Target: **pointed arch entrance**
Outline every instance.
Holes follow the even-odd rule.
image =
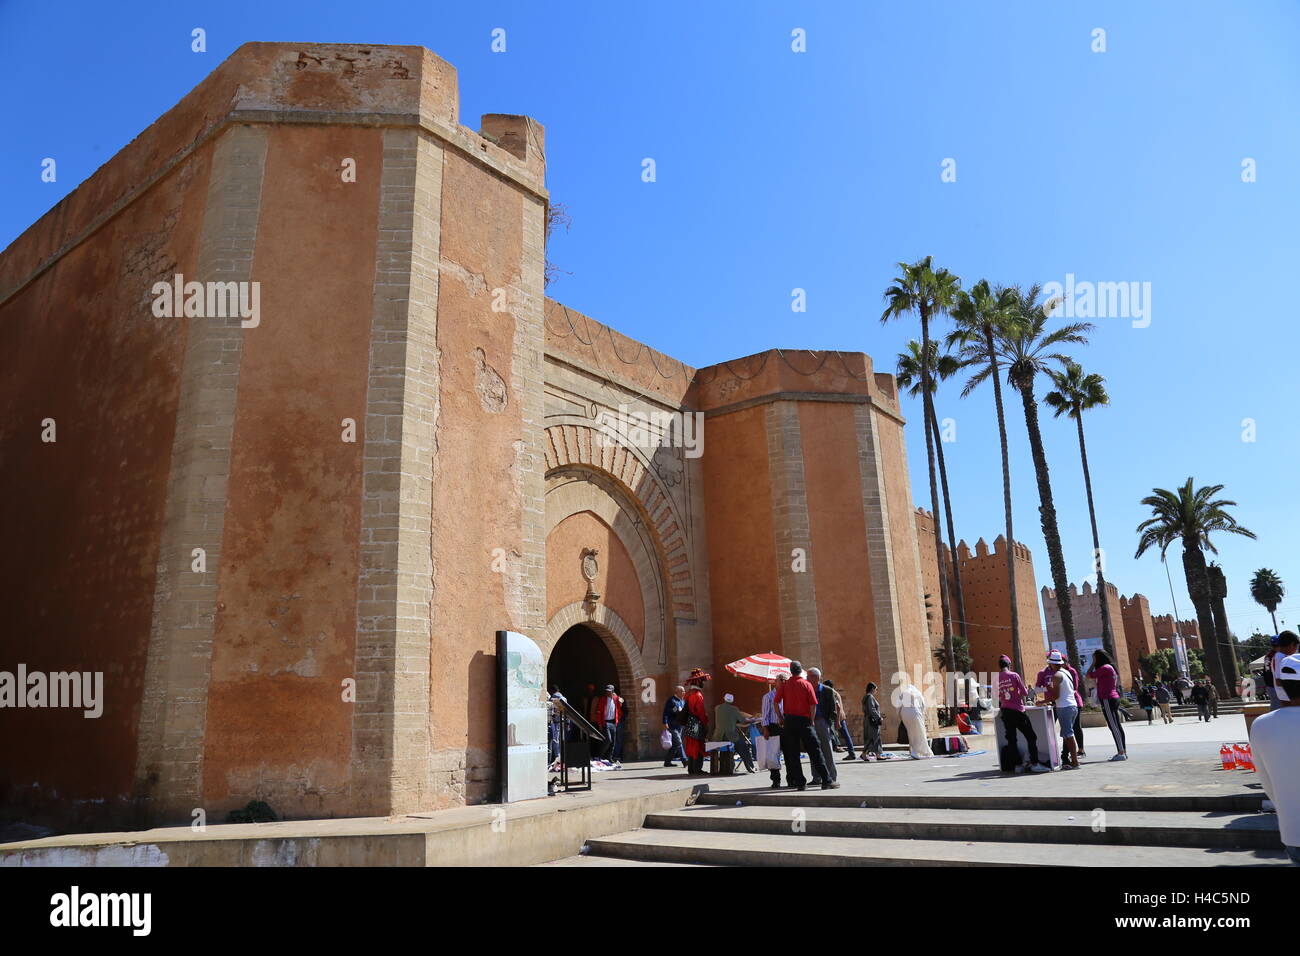
[[[641,694],[646,676],[634,638],[626,623],[611,609],[600,605],[593,609],[577,602],[559,610],[548,623],[545,646],[548,688],[558,684],[568,700],[589,716],[590,696],[587,685],[592,684],[596,696],[602,695],[605,685],[612,684],[625,702],[627,717],[623,751],[624,760],[643,758],[653,752],[648,743],[651,733],[650,717],[655,705],[642,703]]]

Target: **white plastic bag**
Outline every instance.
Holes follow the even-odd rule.
[[[671,750],[673,745],[672,736],[668,729],[661,732],[661,745],[664,750]]]

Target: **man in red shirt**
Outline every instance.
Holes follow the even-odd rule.
[[[826,767],[814,725],[818,701],[817,694],[811,683],[802,676],[803,670],[800,661],[792,661],[790,665],[791,678],[778,686],[774,700],[775,709],[782,716],[781,745],[789,785],[800,791],[806,790],[807,782],[801,766],[801,752],[808,752],[814,776],[822,781],[822,789],[834,789],[840,786],[838,782],[832,781]]]

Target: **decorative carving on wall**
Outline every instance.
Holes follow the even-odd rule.
[[[598,559],[599,549],[593,548],[584,548],[581,553],[580,562],[581,573],[587,583],[587,588],[583,603],[589,616],[593,615],[601,596],[595,589],[594,582],[599,573],[599,566]]]

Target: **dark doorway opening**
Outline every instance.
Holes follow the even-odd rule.
[[[548,689],[558,687],[568,701],[581,708],[584,716],[590,714],[591,695],[602,696],[606,685],[619,683],[616,664],[603,639],[593,629],[579,623],[568,629],[557,642],[548,660],[547,675]],[[620,694],[626,699],[626,690],[619,688]]]

